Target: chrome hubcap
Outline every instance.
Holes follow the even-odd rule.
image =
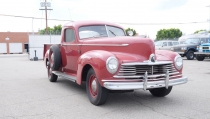
[[[96,84],[96,80],[95,78],[92,82],[91,87],[93,92],[96,92],[97,88]]]

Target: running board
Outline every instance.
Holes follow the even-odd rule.
[[[52,73],[60,77],[62,77],[71,81],[76,82],[76,77],[74,76],[69,75],[61,72],[59,71],[52,71]]]

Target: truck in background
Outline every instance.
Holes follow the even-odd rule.
[[[198,60],[199,61],[203,61],[205,58],[210,57],[210,35],[209,33],[208,43],[201,44],[201,45],[197,47],[198,51],[198,52],[195,53],[197,61]]]

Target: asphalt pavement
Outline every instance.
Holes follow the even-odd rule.
[[[47,72],[43,60],[35,61],[29,61],[27,54],[23,55],[0,55],[0,119],[85,119],[153,119],[151,118],[158,119],[210,119],[210,60],[199,61],[195,60],[189,61],[184,58],[184,67],[183,74],[187,76],[189,80],[187,84],[176,86],[173,87],[172,91],[168,96],[161,98],[153,97],[148,91],[138,90],[128,93],[114,93],[110,94],[107,103],[101,106],[95,106],[90,103],[87,96],[84,84],[80,86],[68,80],[59,78],[57,82],[53,83],[48,81],[47,76]]]

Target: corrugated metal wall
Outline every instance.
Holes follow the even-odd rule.
[[[61,41],[61,35],[29,35],[29,59],[33,59],[35,56],[35,49],[36,51],[36,55],[38,58],[39,59],[43,59],[43,52],[44,44],[50,43],[51,44],[59,44]]]

